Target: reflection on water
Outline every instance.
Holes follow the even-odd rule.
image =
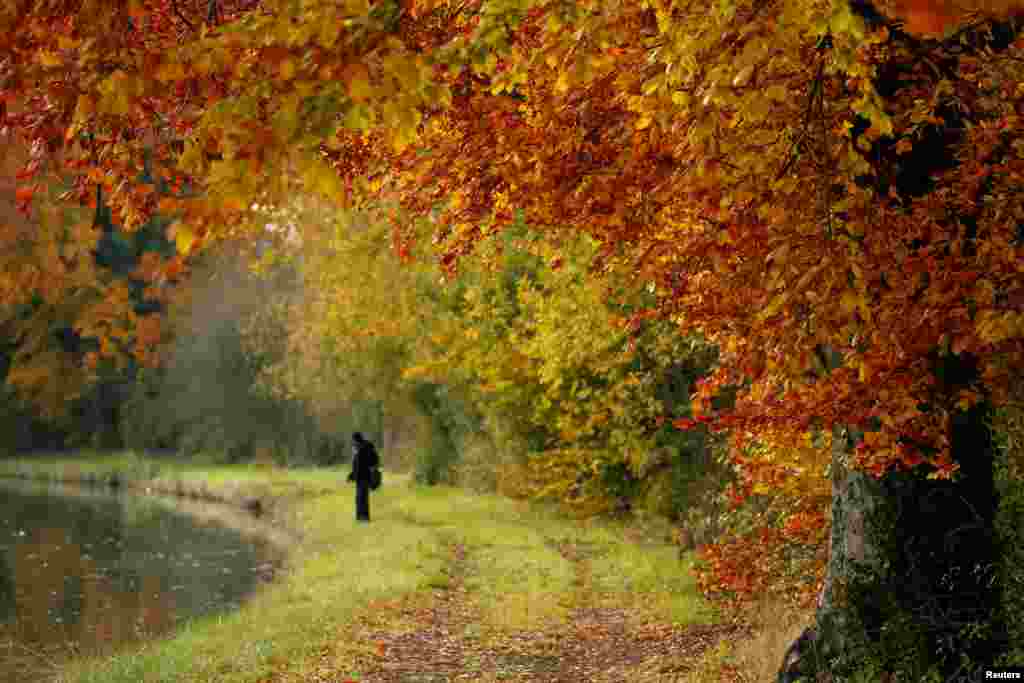
[[[57,485],[0,482],[0,680],[39,680],[41,667],[67,651],[91,654],[110,651],[114,646],[165,632],[186,619],[235,607],[273,568],[276,554],[268,544],[224,526],[178,512],[164,500],[120,494],[109,494]]]

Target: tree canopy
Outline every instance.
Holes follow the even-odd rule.
[[[861,463],[876,470],[926,460],[947,476],[952,470],[942,427],[950,409],[999,392],[1022,359],[1020,149],[1020,51],[1012,5],[781,0],[774,2],[537,2],[526,0],[450,2],[176,2],[40,2],[9,0],[0,10],[0,97],[4,129],[20,137],[30,154],[17,195],[24,205],[55,176],[69,185],[64,198],[110,207],[115,222],[134,230],[154,211],[173,214],[179,254],[162,272],[174,275],[203,243],[261,228],[253,203],[274,203],[300,187],[343,205],[376,197],[436,220],[435,241],[450,267],[484,235],[512,222],[514,209],[557,245],[562,234],[585,231],[603,247],[603,269],[624,268],[657,288],[656,313],[704,334],[722,349],[722,368],[702,387],[703,398],[730,383],[745,387],[728,422],[743,434],[797,433],[838,422],[870,427]],[[981,382],[946,396],[933,368],[936,353],[969,354],[978,364]],[[936,147],[948,148],[958,164],[935,167]],[[44,283],[49,290],[78,285],[62,277]],[[406,236],[398,225],[393,243],[402,251]],[[84,227],[69,242],[89,242]]]
[[[863,430],[856,464],[873,474],[924,463],[937,478],[954,475],[949,425],[953,415],[983,401],[1001,402],[1024,366],[1023,149],[1019,134],[1024,110],[1024,41],[1018,38],[1020,6],[1011,0],[738,0],[710,4],[693,0],[118,0],[7,0],[0,4],[0,126],[27,155],[15,196],[26,211],[56,192],[132,231],[156,213],[172,217],[177,256],[140,263],[139,272],[156,285],[186,275],[190,260],[217,240],[263,236],[268,207],[285,206],[299,193],[339,207],[373,207],[394,217],[389,246],[407,259],[426,219],[438,259],[449,274],[492,236],[521,224],[544,239],[538,253],[554,273],[566,265],[584,233],[595,250],[586,272],[628,279],[651,294],[645,305],[615,318],[593,308],[586,313],[635,337],[654,319],[711,342],[720,352],[714,372],[698,385],[696,414],[672,419],[683,430],[705,420],[730,430],[747,492],[825,465],[806,456],[813,438],[837,426]],[[27,262],[0,261],[3,306],[22,304],[37,292],[55,302],[77,291],[91,272],[72,267],[97,238],[88,222],[51,234]],[[546,373],[525,363],[534,349],[556,350],[566,312],[543,305],[524,287],[519,304],[538,310],[521,365],[485,366],[482,348],[456,347],[483,374]],[[104,338],[128,297],[111,287],[107,305],[83,312],[82,329]],[[5,255],[25,234],[9,220],[0,233]],[[133,317],[140,355],[158,335]],[[711,400],[728,388],[738,392],[728,411],[716,411]],[[316,224],[298,224],[306,240],[327,240]],[[585,422],[563,425],[582,434]]]

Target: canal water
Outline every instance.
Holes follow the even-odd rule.
[[[102,654],[133,642],[168,633],[189,619],[236,608],[257,586],[269,579],[282,560],[281,550],[251,529],[244,531],[224,520],[240,513],[213,506],[64,485],[0,480],[0,681],[42,681],[53,664],[71,654]]]

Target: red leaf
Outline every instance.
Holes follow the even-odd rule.
[[[20,209],[24,210],[32,200],[37,189],[37,186],[33,185],[29,185],[27,186],[22,186],[17,188],[16,193],[16,200]]]

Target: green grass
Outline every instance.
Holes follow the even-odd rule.
[[[400,598],[428,600],[433,589],[447,586],[451,542],[463,543],[467,550],[466,586],[485,617],[480,630],[490,634],[548,626],[565,618],[569,610],[583,599],[573,564],[559,553],[559,544],[575,543],[589,563],[593,597],[648,607],[652,615],[684,623],[709,620],[686,570],[669,542],[651,543],[639,551],[614,524],[566,519],[551,508],[440,486],[430,488],[413,485],[407,475],[385,473],[385,486],[372,497],[372,525],[354,523],[353,492],[342,468],[288,471],[264,466],[198,466],[159,460],[157,473],[148,459],[123,454],[34,461],[0,462],[0,475],[64,477],[78,472],[100,477],[141,473],[228,499],[240,493],[285,496],[272,510],[286,510],[285,520],[302,538],[291,548],[285,572],[234,613],[196,620],[169,637],[128,648],[113,656],[72,661],[63,666],[57,679],[63,683],[211,682],[254,683],[276,673],[278,680],[302,680],[330,651],[340,674],[345,674],[344,652],[360,648],[358,642],[338,643],[355,617],[366,616],[370,602]],[[397,621],[387,627],[403,628]]]
[[[75,457],[68,456],[49,458],[38,457],[28,458],[16,458],[0,460],[0,473],[4,476],[28,476],[34,478],[63,479],[75,480],[91,477],[107,477],[113,473],[128,474],[134,477],[148,476],[152,468],[161,466],[132,452],[110,453],[99,453],[88,451],[80,451]],[[182,467],[168,463],[168,467]]]

